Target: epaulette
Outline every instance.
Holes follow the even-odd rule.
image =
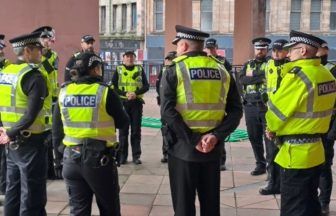
[[[287,73],[296,74],[301,71],[301,67],[297,66],[294,67]]]
[[[101,82],[97,82],[98,84],[109,88],[110,86],[106,83],[102,81]]]
[[[177,63],[184,60],[188,58],[188,56],[186,55],[182,55],[178,57],[177,57],[174,59],[173,60],[174,63]]]
[[[70,84],[74,83],[74,81],[67,81],[63,83],[62,83],[60,88],[63,88]]]
[[[81,54],[81,52],[77,52],[72,55],[75,57],[75,58]]]
[[[220,59],[212,55],[208,56],[210,57],[218,63],[223,64],[225,63],[225,59],[223,56],[222,59]]]

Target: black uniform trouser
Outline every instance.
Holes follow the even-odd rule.
[[[41,135],[33,135],[16,150],[12,150],[8,147],[7,162],[7,174],[6,185],[7,183],[4,207],[4,216],[46,216],[45,206],[47,201],[46,190],[47,162],[47,149],[43,142],[45,138],[45,134]]]
[[[255,104],[248,103],[244,105],[245,118],[247,129],[249,139],[251,143],[256,162],[257,167],[266,168],[266,160],[264,154],[264,148],[263,141],[265,141],[266,157],[268,162],[270,157],[269,150],[270,142],[265,136],[266,123],[265,114],[268,108],[264,104],[260,102],[261,103],[253,103]]]
[[[51,131],[48,131],[47,134],[47,136],[45,140],[45,143],[47,147],[48,161],[48,167],[47,176],[49,179],[53,179],[57,176],[55,176],[54,163],[54,158],[53,149],[52,140],[51,135],[52,137]]]
[[[225,165],[226,163],[226,155],[225,142],[223,142],[223,149],[221,155],[221,159],[220,163],[221,165]]]
[[[333,149],[334,144],[334,140],[327,139],[326,135],[322,135],[322,140],[325,152],[325,163],[322,167],[322,168],[319,185],[320,193],[319,198],[321,205],[329,205],[332,191],[333,181],[332,172],[332,168],[334,153],[334,147]]]
[[[279,151],[279,149],[275,144],[274,142],[270,141],[269,144],[269,152],[270,154],[267,168],[268,173],[270,178],[269,179],[268,185],[270,188],[268,189],[279,190],[280,188],[280,168],[278,164],[274,162],[274,160],[276,156]]]
[[[132,149],[132,153],[133,159],[136,159],[140,158],[141,154],[141,122],[143,110],[143,106],[142,101],[138,100],[135,100],[131,101],[124,101],[123,104],[126,111],[128,115],[130,120],[131,134],[131,138],[130,138]],[[120,153],[120,158],[126,160],[128,156],[128,142],[129,128],[127,127],[128,128],[124,128],[119,131]]]
[[[120,207],[118,173],[115,163],[111,155],[109,156],[110,160],[105,166],[101,166],[99,163],[101,159],[93,154],[89,154],[85,156],[77,150],[73,151],[68,146],[64,152],[63,161],[64,161],[62,174],[65,181],[69,197],[70,209],[70,215],[75,216],[90,216],[93,196],[94,193],[101,216],[120,216]],[[91,165],[84,163],[84,160],[88,161]]]
[[[219,216],[220,214],[220,160],[208,162],[190,162],[179,159],[169,154],[168,161],[168,165],[173,207],[175,212],[175,216],[193,216],[196,214],[195,209],[195,203],[196,191],[199,198],[201,216]]]
[[[319,179],[321,171],[321,166],[311,168],[307,169],[285,169],[281,168],[281,216],[321,216],[321,207],[318,198],[318,189]]]
[[[164,156],[167,156],[168,154],[168,150],[169,146],[165,136],[165,133],[163,127],[164,126],[166,125],[165,120],[164,122],[161,118],[161,121],[162,125],[161,130],[163,140],[162,145],[162,152]]]
[[[5,194],[6,188],[6,172],[7,168],[6,159],[6,152],[5,145],[0,145],[0,192],[3,194]]]

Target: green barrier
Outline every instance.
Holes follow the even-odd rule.
[[[241,141],[246,140],[248,139],[248,135],[246,130],[240,129],[236,129],[233,133],[232,132],[226,141],[227,142],[237,142]],[[159,118],[142,117],[142,121],[141,125],[142,127],[157,128],[161,128],[161,122]]]

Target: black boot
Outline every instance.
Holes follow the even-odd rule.
[[[261,166],[257,166],[253,171],[252,170],[250,174],[253,176],[261,175],[266,173],[266,168]]]
[[[166,154],[164,154],[162,160],[161,158],[161,163],[167,163],[168,161],[168,155]]]

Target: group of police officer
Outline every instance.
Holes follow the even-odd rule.
[[[281,193],[281,215],[286,216],[328,215],[332,184],[331,168],[333,156],[333,146],[336,135],[336,126],[333,112],[336,98],[335,65],[327,61],[328,45],[323,39],[302,32],[290,31],[290,42],[282,39],[274,41],[272,48],[272,58],[266,57],[271,40],[267,38],[256,38],[252,40],[255,50],[255,58],[244,65],[237,78],[242,88],[242,103],[249,137],[256,160],[256,166],[250,175],[260,175],[268,172],[268,185],[259,191],[261,195],[277,194]],[[234,81],[223,63],[216,58],[216,53],[212,53],[208,56],[202,52],[205,38],[209,36],[207,33],[181,26],[176,26],[177,35],[173,43],[177,45],[177,57],[173,59],[171,65],[165,67],[160,80],[160,103],[163,126],[162,131],[165,144],[168,148],[168,165],[174,211],[176,215],[195,215],[195,198],[196,190],[199,197],[201,215],[219,215],[219,172],[224,140],[238,125],[241,115],[241,106],[239,96]],[[266,149],[266,159],[264,152],[264,141]],[[204,43],[210,43],[214,39],[210,39]],[[206,73],[211,70],[212,76]]]
[[[333,145],[336,134],[336,124],[331,120],[336,98],[336,86],[333,74],[335,66],[327,62],[327,43],[321,39],[302,32],[290,31],[290,41],[278,40],[273,43],[271,60],[265,58],[271,41],[265,37],[252,40],[255,47],[255,58],[245,64],[238,78],[243,88],[242,102],[235,81],[230,71],[231,67],[225,59],[221,59],[210,48],[218,48],[215,39],[206,40],[206,50],[210,55],[203,51],[205,40],[210,34],[194,29],[177,25],[175,38],[176,52],[169,55],[158,86],[161,115],[163,124],[162,131],[164,139],[162,162],[168,162],[168,166],[173,206],[176,216],[195,215],[195,203],[196,191],[199,198],[201,215],[220,215],[220,170],[225,168],[224,140],[238,127],[244,109],[249,138],[256,160],[256,167],[250,175],[269,174],[268,186],[259,190],[262,195],[281,193],[281,215],[320,215],[328,212],[332,183],[331,167],[333,155]],[[45,215],[47,167],[47,159],[51,127],[53,144],[55,148],[56,166],[65,180],[69,198],[71,215],[90,215],[92,199],[94,193],[101,215],[120,215],[119,183],[116,162],[123,164],[127,163],[129,124],[131,128],[131,139],[133,164],[141,164],[141,118],[144,101],[142,97],[149,87],[143,68],[134,64],[135,54],[132,50],[123,54],[123,64],[117,67],[112,79],[113,89],[103,82],[103,60],[93,52],[93,37],[87,34],[81,38],[82,51],[76,54],[69,60],[66,70],[70,81],[63,84],[57,95],[57,54],[50,50],[50,43],[55,36],[52,27],[42,27],[29,34],[20,36],[9,40],[19,61],[9,64],[1,51],[0,94],[0,111],[1,115],[0,142],[7,158],[5,215]],[[0,50],[6,47],[1,36],[0,41]],[[118,144],[116,136],[116,128],[120,130]],[[116,159],[116,151],[120,147],[121,155]],[[266,145],[266,160],[264,155],[263,140]]]
[[[66,82],[59,88],[57,81],[58,56],[56,52],[50,49],[55,37],[55,30],[49,26],[43,26],[30,33],[9,40],[17,57],[16,63],[11,63],[4,57],[4,35],[0,35],[0,95],[2,99],[0,103],[1,123],[0,131],[1,161],[1,192],[5,194],[4,215],[46,215],[45,207],[46,203],[46,179],[64,178],[69,196],[70,210],[71,215],[90,215],[92,199],[94,193],[101,215],[120,215],[119,185],[118,181],[117,162],[124,164],[127,160],[128,128],[131,124],[131,141],[133,153],[133,163],[141,164],[140,155],[141,127],[142,108],[143,102],[142,95],[148,90],[149,86],[143,68],[134,64],[135,53],[131,51],[124,54],[123,64],[118,69],[113,78],[114,91],[112,87],[103,82],[103,61],[93,50],[94,38],[90,35],[84,35],[81,39],[82,51],[74,54],[68,62],[65,73]],[[119,137],[122,153],[118,161],[116,157],[119,146],[116,136],[116,127],[120,130]]]
[[[335,138],[334,112],[336,85],[335,86],[336,69],[335,65],[327,61],[328,55],[328,46],[325,41],[317,37],[302,32],[290,31],[290,42],[281,39],[274,42],[272,48],[272,59],[267,59],[266,55],[271,41],[267,38],[257,38],[252,41],[255,49],[255,59],[248,61],[241,71],[239,79],[243,89],[243,101],[247,128],[249,137],[256,160],[257,167],[252,171],[250,175],[259,175],[268,172],[268,182],[267,186],[259,190],[260,194],[264,195],[281,193],[281,215],[328,215],[332,184],[331,168],[334,151],[333,146]],[[266,156],[265,161],[263,142],[265,142]]]

